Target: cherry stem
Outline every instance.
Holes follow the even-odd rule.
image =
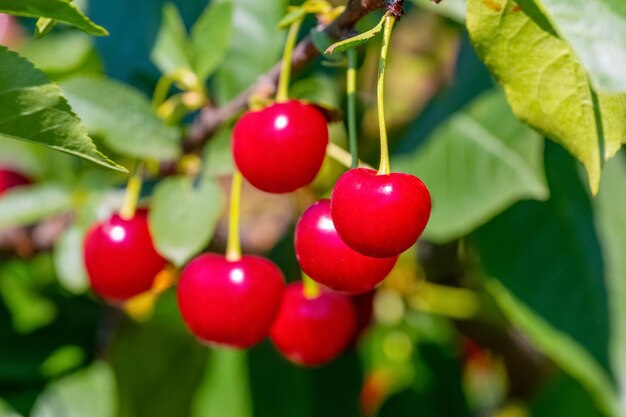
[[[384,108],[384,87],[386,64],[388,49],[392,31],[396,18],[388,14],[385,19],[384,31],[379,66],[377,89],[377,105],[379,126],[380,146],[380,164],[378,174],[389,174],[391,170],[390,168],[387,133]]]
[[[128,220],[134,217],[142,186],[142,178],[141,174],[142,168],[142,164],[137,164],[134,172],[128,180],[122,207],[119,212],[121,219]]]
[[[288,32],[285,44],[281,66],[280,76],[277,90],[276,99],[277,102],[283,102],[288,100],[289,94],[289,87],[291,71],[292,57],[297,38],[303,19],[301,18],[294,21],[291,25]]]
[[[347,116],[348,133],[349,141],[349,146],[352,158],[351,168],[357,168],[359,163],[358,154],[356,116],[356,83],[357,61],[357,54],[354,48],[347,51],[348,62],[347,77],[347,105],[348,109]]]
[[[304,295],[306,299],[313,299],[317,298],[320,294],[321,290],[319,284],[303,272],[302,271],[303,291]]]
[[[226,255],[226,260],[233,262],[241,259],[241,247],[239,230],[240,208],[242,184],[242,174],[238,171],[233,172],[231,187],[229,221],[229,225]]]

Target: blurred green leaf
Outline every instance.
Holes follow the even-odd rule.
[[[18,226],[29,225],[47,217],[67,211],[73,207],[74,197],[72,190],[64,186],[52,184],[38,184],[16,188],[4,194],[0,200],[0,227]]]
[[[213,73],[221,63],[228,50],[230,43],[233,24],[233,5],[231,0],[214,0],[208,6],[195,23],[191,30],[191,54],[194,71],[201,79],[205,79]]]
[[[461,111],[454,114],[434,132],[428,142],[412,154],[403,154],[393,161],[394,169],[416,175],[422,179],[430,190],[434,209],[424,236],[428,239],[438,242],[444,242],[463,236],[519,200],[527,198],[544,199],[548,196],[543,170],[543,141],[537,134],[517,120],[508,108],[505,97],[498,89],[482,95]]]
[[[155,113],[152,109],[149,101],[143,94],[129,86],[109,79],[82,76],[66,80],[61,85],[64,93],[89,130],[95,135],[101,136],[105,143],[113,150],[125,155],[140,158],[152,158],[160,160],[174,159],[180,154],[179,141],[180,133],[178,128],[166,125]]]
[[[44,376],[49,378],[58,376],[62,374],[84,362],[85,356],[85,352],[80,347],[73,345],[65,345],[54,351],[41,365],[41,371]]]
[[[88,368],[76,372],[52,383],[41,395],[34,406],[31,417],[114,417],[117,403],[116,394],[116,386],[113,373],[109,365],[104,362],[96,362]]]
[[[166,3],[163,7],[163,11],[161,23],[157,37],[150,55],[153,63],[165,74],[181,68],[191,69],[191,64],[189,56],[189,48],[186,30],[183,20],[176,6],[171,3]]]
[[[511,0],[468,0],[467,27],[477,52],[503,86],[514,112],[518,117],[563,146],[579,160],[586,168],[592,193],[596,194],[600,181],[601,161],[614,155],[626,138],[626,95],[593,94],[587,75],[569,45],[558,36],[539,10],[524,3],[522,8]]]
[[[93,47],[93,40],[89,35],[76,31],[65,31],[48,35],[42,39],[27,42],[20,50],[24,57],[34,63],[36,67],[47,73],[67,73],[77,68],[88,59]],[[63,55],[63,59],[58,58]]]
[[[626,279],[626,226],[626,159],[623,155],[610,161],[605,166],[603,182],[598,197],[594,200],[595,206],[596,222],[600,236],[606,268],[606,272],[611,319],[611,362],[618,384],[623,387],[626,381]],[[620,404],[623,412],[626,405],[622,399]]]
[[[34,67],[30,62],[0,45],[0,116],[0,136],[34,142],[77,156],[116,170],[125,171],[123,167],[116,164],[98,151],[88,135],[87,131],[61,94],[60,89],[54,84],[50,83],[44,73]]]
[[[465,23],[466,9],[466,0],[446,0],[440,3],[435,4],[432,0],[412,0],[413,3],[425,9],[442,15],[461,23]]]
[[[198,184],[194,184],[193,180],[188,177],[166,178],[156,187],[149,216],[150,225],[155,244],[160,253],[179,266],[183,265],[193,256],[206,247],[213,236],[218,219],[222,212],[224,204],[224,198],[223,193],[219,185],[209,178],[201,178]]]
[[[579,180],[574,160],[554,144],[547,144],[545,157],[551,196],[547,202],[523,202],[517,204],[478,230],[473,236],[486,271],[497,280],[489,281],[488,288],[504,312],[514,324],[524,331],[539,349],[585,386],[603,410],[610,410],[614,405],[614,392],[610,383],[609,352],[609,316],[601,251],[592,220],[591,205],[588,196]]]
[[[224,126],[218,130],[210,141],[208,141],[203,150],[204,159],[203,170],[203,175],[213,177],[227,176],[231,175],[234,170],[234,163],[231,148],[231,140],[232,128],[228,126]]]
[[[341,107],[344,92],[337,88],[337,83],[335,79],[320,73],[294,82],[290,88],[290,97],[304,100],[331,109],[337,109]]]
[[[232,33],[237,33],[236,41],[231,44],[219,70],[215,84],[219,103],[227,101],[254,83],[260,74],[268,70],[279,60],[284,40],[284,34],[276,30],[279,21],[284,16],[288,0],[278,0],[270,2],[254,0],[234,0]]]
[[[246,353],[242,351],[219,349],[211,351],[205,369],[205,375],[203,380],[197,388],[194,399],[192,417],[253,417],[252,405],[249,392]]]
[[[20,16],[34,18],[46,17],[74,26],[83,31],[91,35],[101,36],[108,35],[107,30],[93,22],[86,16],[73,4],[67,0],[28,0],[28,2],[12,0],[0,0],[0,13],[5,13]]]
[[[83,254],[83,242],[85,234],[84,230],[76,226],[72,226],[63,233],[56,243],[53,252],[55,268],[57,273],[59,282],[65,289],[74,294],[83,294],[88,288],[89,284],[87,274],[85,268]]]
[[[543,10],[563,39],[568,42],[586,69],[595,88],[599,91],[618,93],[626,93],[626,4],[621,0],[525,0],[519,2],[524,6],[524,1],[535,3]]]
[[[548,383],[543,385],[541,391],[533,399],[530,408],[530,417],[553,417],[557,416],[578,417],[602,417],[606,415],[599,411],[588,394],[584,389],[576,380],[569,378],[565,375],[559,375]]]

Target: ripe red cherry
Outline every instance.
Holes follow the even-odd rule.
[[[405,251],[415,243],[426,227],[431,211],[431,201],[429,191],[420,179],[409,174],[395,173],[379,175],[373,169],[358,168],[347,171],[337,182],[332,193],[331,204],[331,213],[334,224],[342,240],[351,248],[365,255],[380,258],[395,256]]]
[[[191,261],[182,272],[178,288],[178,303],[182,317],[191,332],[201,341],[209,344],[222,345],[239,348],[245,348],[254,345],[267,335],[280,307],[284,286],[284,278],[278,267],[269,260],[256,256],[243,256],[239,261],[228,261],[224,256],[215,254],[203,254]]]
[[[116,214],[105,221],[94,225],[87,234],[84,245],[84,260],[93,291],[109,302],[121,302],[150,289],[156,276],[165,266],[167,261],[155,250],[149,228],[146,210],[137,210],[133,218],[125,219]]]
[[[397,261],[397,256],[386,258],[374,258],[363,255],[349,248],[339,237],[332,221],[330,200],[324,199],[315,203],[304,212],[297,224],[295,232],[295,245],[296,255],[303,271],[314,280],[334,290],[356,294],[368,292],[381,282],[389,273]]]
[[[312,366],[320,365],[332,360],[342,353],[351,343],[355,332],[357,320],[355,308],[349,296],[324,290],[315,298],[305,298],[302,283],[298,282],[289,285],[285,291],[282,304],[278,315],[271,329],[270,338],[278,350],[287,358],[293,362],[301,365]]]
[[[296,100],[276,103],[259,111],[249,111],[239,119],[234,128],[232,146],[233,157],[239,170],[250,183],[261,190],[272,193],[287,193],[311,183],[320,169],[325,156],[328,139],[328,129],[325,117],[316,107]]]
[[[6,168],[0,168],[0,195],[4,193],[10,189],[18,186],[29,185],[31,182],[31,180],[22,174],[14,170]]]

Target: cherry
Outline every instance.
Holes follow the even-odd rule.
[[[31,180],[19,172],[11,169],[5,168],[0,168],[0,195],[12,188],[25,185],[29,185],[31,182]]]
[[[273,193],[287,193],[311,183],[320,169],[325,156],[328,139],[328,129],[325,117],[315,106],[295,100],[276,103],[259,111],[250,111],[243,115],[236,124],[233,132],[232,151],[237,167],[249,182],[260,190]]]
[[[284,278],[278,267],[269,260],[256,256],[243,256],[239,261],[228,261],[225,256],[214,254],[203,254],[191,261],[182,272],[178,288],[178,303],[183,319],[191,332],[201,341],[209,344],[224,345],[237,348],[245,348],[254,345],[267,335],[280,307],[284,286]]]
[[[373,318],[374,298],[376,293],[374,290],[363,294],[352,296],[351,299],[356,310],[357,314],[357,322],[355,334],[353,339],[355,343],[367,329],[371,323]]]
[[[349,296],[321,289],[321,293],[316,298],[307,298],[304,293],[302,283],[298,282],[291,284],[286,288],[281,307],[270,333],[270,338],[278,350],[288,359],[300,365],[315,366],[323,364],[337,357],[349,346],[355,333],[357,320],[355,308]]]
[[[334,226],[331,216],[331,204],[329,199],[322,199],[309,207],[302,215],[297,224],[295,232],[295,245],[296,255],[303,271],[314,280],[334,290],[356,294],[368,292],[381,282],[389,273],[397,261],[397,256],[386,258],[374,258],[363,255],[351,249],[341,240]]]
[[[431,208],[431,200],[428,190],[421,180],[414,176],[402,173],[378,174],[375,170],[362,168],[348,170],[337,182],[332,193],[331,204],[331,213],[334,224],[340,237],[349,247],[367,256],[382,258],[398,255],[412,246],[423,232],[429,219]]]
[[[167,262],[155,249],[150,232],[146,210],[140,208],[131,219],[123,219],[119,214],[115,214],[105,221],[94,225],[87,234],[84,244],[84,256],[85,264],[92,288],[96,293],[106,300],[114,303],[121,302],[150,289],[156,276],[165,266]]]

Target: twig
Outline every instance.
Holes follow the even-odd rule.
[[[216,130],[220,126],[245,108],[251,95],[262,89],[267,89],[269,85],[274,90],[278,81],[281,66],[280,62],[275,65],[265,74],[259,77],[256,83],[220,108],[204,107],[192,124],[184,141],[184,150],[189,152],[200,149]],[[344,12],[322,31],[332,39],[338,39],[345,33],[350,31],[359,20],[373,11],[387,7],[384,0],[349,0]],[[317,56],[319,52],[313,44],[310,36],[306,36],[295,48],[292,58],[292,71],[298,71]]]

